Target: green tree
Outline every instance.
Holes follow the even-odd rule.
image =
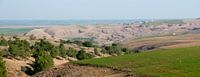
[[[107,53],[111,55],[116,54],[118,55],[122,53],[122,51],[120,47],[116,46],[108,46],[105,48],[107,51]]]
[[[30,49],[30,45],[29,42],[28,42],[25,40],[20,40],[16,39],[18,40],[12,41],[10,42],[9,47],[9,52],[11,56],[17,57],[21,57],[25,58],[31,56],[32,53]]]
[[[82,46],[89,47],[93,47],[93,46],[92,42],[87,41],[82,43],[84,45]]]
[[[85,52],[85,50],[81,49],[76,56],[78,60],[89,59],[94,57],[94,56]]]
[[[3,40],[0,40],[0,46],[7,46],[8,45],[8,41],[5,40],[5,39],[1,39]]]
[[[122,48],[122,51],[127,54],[132,53],[126,48]]]
[[[58,47],[54,47],[51,51],[50,53],[53,58],[57,58],[55,57],[59,56],[60,52],[59,53],[59,48]]]
[[[78,53],[79,52],[75,49],[71,47],[67,50],[67,53],[66,51],[67,56],[76,58],[76,56]]]
[[[64,46],[63,42],[62,44],[61,42],[59,46],[60,56],[62,57],[66,57],[66,52]]]
[[[7,77],[7,72],[6,68],[5,63],[3,60],[1,53],[0,54],[0,77]]]
[[[53,65],[53,59],[49,53],[45,51],[40,51],[39,50],[38,55],[35,60],[34,65],[34,67],[33,67],[36,72],[37,72],[50,69]]]
[[[53,45],[49,42],[43,39],[41,39],[40,42],[36,42],[34,46],[32,47],[37,51],[46,51],[50,52],[54,47],[54,45]]]
[[[51,54],[52,57],[56,57],[58,54],[58,50],[55,48],[58,48],[54,46],[54,45],[47,41],[43,39],[41,39],[40,42],[36,42],[34,46],[32,46],[33,51],[36,51],[34,53],[34,57],[37,57],[39,52],[42,51],[46,51]]]
[[[123,48],[122,48],[117,44],[113,43],[115,44],[112,44],[112,46],[107,46],[105,47],[106,51],[106,53],[110,54],[111,55],[117,55],[115,54],[119,55],[123,53]]]
[[[94,50],[94,54],[98,55],[99,57],[101,55],[99,50],[95,47]]]
[[[104,48],[102,48],[101,53],[106,54],[107,52],[108,51]]]

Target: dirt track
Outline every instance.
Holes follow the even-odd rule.
[[[54,68],[50,70],[38,73],[31,77],[136,77],[134,76],[129,76],[131,75],[126,72],[123,72],[118,70],[114,70],[109,68],[95,67],[91,66],[79,65],[69,64],[66,64],[62,65],[58,67]]]

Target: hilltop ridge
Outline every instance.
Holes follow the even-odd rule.
[[[99,44],[108,44],[116,42],[120,42],[127,39],[132,38],[138,38],[152,36],[172,35],[177,35],[190,32],[199,31],[200,31],[200,21],[196,20],[192,21],[184,21],[184,23],[180,24],[163,24],[155,26],[156,25],[135,25],[131,24],[117,25],[102,25],[76,26],[65,26],[47,27],[41,28],[40,31],[34,31],[39,29],[35,29],[25,34],[26,35],[28,36],[33,35],[40,37],[44,36],[50,38],[64,39],[83,38],[90,39]]]

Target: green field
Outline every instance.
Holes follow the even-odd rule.
[[[122,69],[126,69],[130,70],[136,74],[144,76],[161,77],[200,77],[200,47],[191,47],[187,48],[169,49],[163,50],[159,50],[151,52],[143,52],[136,54],[132,54],[119,56],[104,58],[97,59],[93,59],[83,60],[78,62],[74,62],[74,63],[91,65],[98,66],[108,67],[113,68]]]
[[[33,29],[30,28],[0,28],[0,34],[12,34],[10,35],[15,34],[24,33],[29,31]]]

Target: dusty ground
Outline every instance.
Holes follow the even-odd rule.
[[[12,59],[8,59],[4,58],[4,60],[6,63],[6,65],[8,73],[8,77],[27,77],[27,75],[23,72],[21,71],[21,67],[26,66],[30,67],[29,63],[30,64],[34,63],[30,60],[26,60],[22,61],[23,60],[19,61],[21,60]]]
[[[4,58],[4,60],[6,63],[6,65],[8,73],[8,77],[27,77],[28,75],[22,71],[22,67],[28,67],[32,69],[31,66],[32,63],[33,65],[34,59],[32,58],[27,59],[29,60],[22,60],[10,59]],[[55,67],[66,63],[68,62],[68,60],[60,59],[53,59],[54,61],[54,65]]]
[[[154,37],[150,37],[138,39],[129,39],[121,43],[121,45],[130,49],[134,49],[141,48],[146,46],[147,47],[152,47],[152,49],[159,49],[174,48],[188,47],[193,46],[200,46],[200,34],[185,34],[185,35],[169,36]]]
[[[37,75],[31,76],[34,77],[136,77],[134,76],[128,76],[131,75],[126,72],[122,72],[122,71],[115,70],[108,68],[104,68],[89,66],[79,65],[71,64],[67,63],[69,64],[65,64],[61,66],[54,68],[53,68],[50,70],[41,72],[36,74]]]

